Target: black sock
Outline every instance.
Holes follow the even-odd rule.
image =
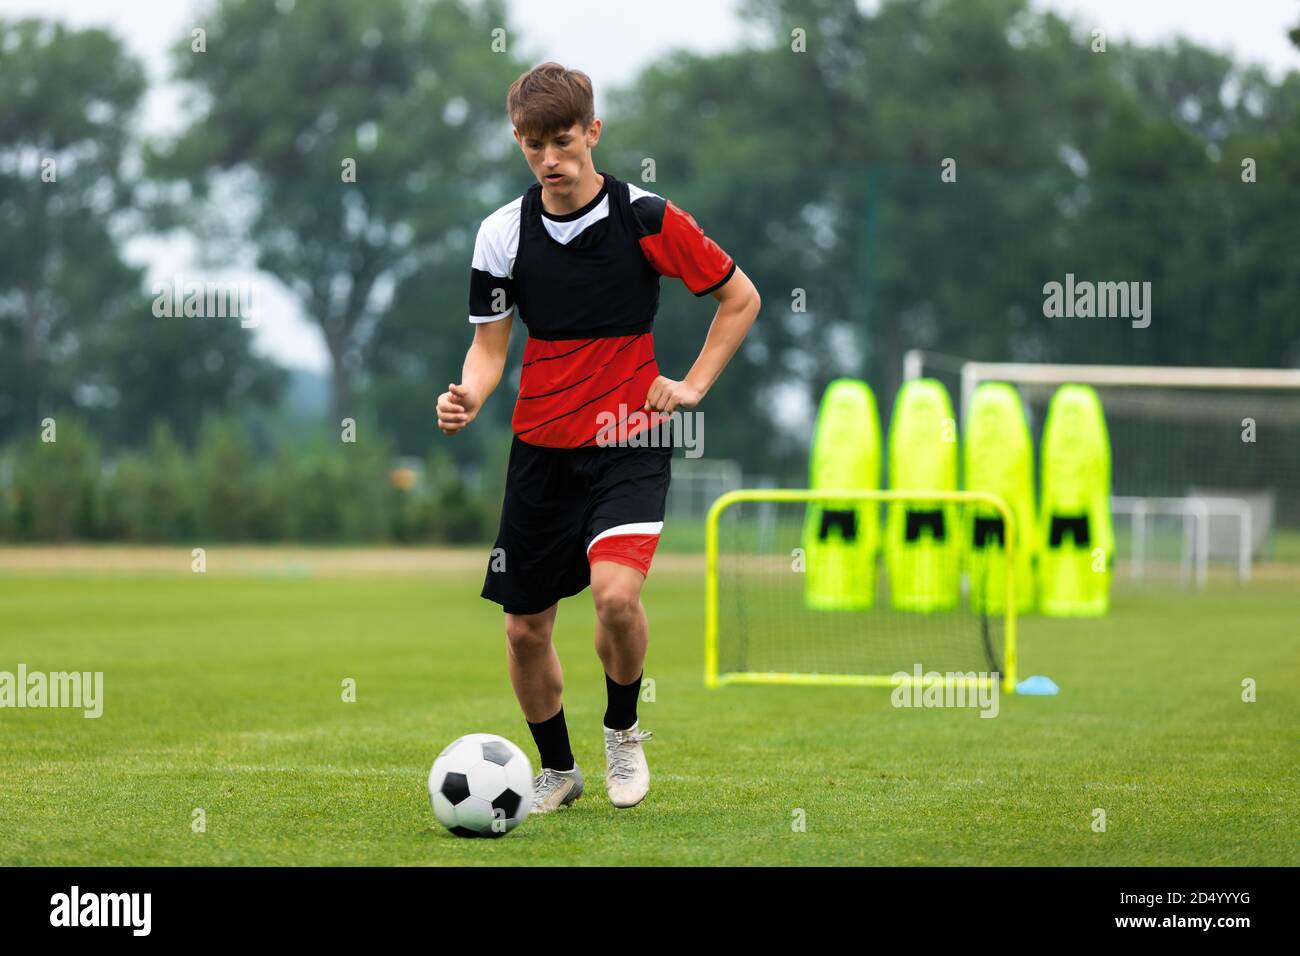
[[[625,730],[631,728],[637,721],[637,703],[643,674],[638,676],[634,681],[626,685],[618,684],[606,673],[607,698],[608,702],[604,718],[604,727],[614,730]]]
[[[575,764],[571,749],[563,707],[555,715],[539,723],[527,722],[539,752],[542,767],[558,771],[571,771]]]

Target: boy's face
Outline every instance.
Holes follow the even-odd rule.
[[[591,151],[600,138],[601,120],[595,119],[587,129],[576,123],[568,129],[541,136],[522,136],[516,128],[514,134],[535,176],[545,189],[556,195],[563,195],[575,189],[581,175],[591,166]]]

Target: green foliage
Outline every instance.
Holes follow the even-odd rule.
[[[1300,249],[1293,224],[1300,216],[1300,73],[1274,84],[1259,70],[1181,40],[1151,49],[1112,43],[1105,55],[1091,52],[1089,28],[1016,0],[888,0],[869,12],[850,0],[750,0],[745,17],[766,39],[755,50],[706,56],[679,53],[652,64],[626,89],[614,93],[600,162],[632,179],[646,156],[656,159],[658,179],[644,184],[686,207],[755,280],[765,305],[749,340],[708,398],[705,409],[728,422],[705,436],[709,456],[738,459],[749,469],[778,474],[806,453],[806,430],[774,427],[773,408],[814,407],[827,382],[838,375],[866,377],[889,412],[906,349],[920,347],[978,359],[1276,366],[1300,355],[1300,319],[1289,305],[1300,292]],[[1083,278],[1152,281],[1157,297],[1153,327],[1138,333],[1119,322],[1053,322],[1042,317],[1042,286],[1069,271]],[[664,374],[682,375],[698,351],[706,310],[667,281],[655,334]],[[1240,182],[1241,157],[1255,156],[1264,172],[1256,185]],[[790,52],[793,29],[805,30],[808,53]],[[956,182],[941,181],[941,162],[955,159]],[[803,294],[806,312],[793,308],[795,289]]]
[[[57,421],[56,442],[47,444],[35,439],[0,448],[0,539],[63,541],[104,537],[135,542],[191,543],[196,540],[252,542],[297,541],[319,543],[482,543],[490,539],[500,490],[495,482],[486,496],[468,487],[461,472],[444,453],[431,457],[422,481],[416,468],[413,487],[402,488],[391,444],[374,426],[362,424],[357,442],[280,440],[279,446],[260,453],[247,426],[238,419],[215,417],[205,421],[193,451],[178,442],[165,422],[157,424],[147,446],[101,467],[98,447],[83,422],[63,416]]]
[[[141,180],[128,159],[135,146],[134,116],[145,89],[145,71],[117,37],[101,29],[76,30],[39,20],[0,21],[0,441],[19,433],[55,409],[75,408],[107,449],[136,443],[154,420],[166,420],[183,439],[192,439],[202,416],[227,403],[252,403],[274,399],[280,379],[268,361],[251,355],[251,333],[230,319],[155,319],[142,283],[142,270],[124,263],[119,243],[142,228],[133,213]]]
[[[466,486],[462,472],[456,468],[445,451],[431,453],[426,462],[423,486],[404,503],[399,524],[401,535],[458,543],[480,542],[489,539],[494,528],[490,526],[484,498],[473,496]]]
[[[1091,52],[1091,26],[1016,0],[748,0],[743,13],[758,40],[747,48],[705,55],[675,52],[651,63],[623,89],[609,89],[596,166],[673,199],[734,257],[764,293],[764,314],[706,401],[706,453],[773,476],[802,474],[809,412],[832,377],[867,377],[888,416],[905,349],[919,347],[980,359],[1278,366],[1300,357],[1300,73],[1274,80],[1258,67],[1177,38],[1152,47],[1112,41],[1105,54]],[[155,319],[140,270],[125,263],[119,246],[150,228],[174,227],[199,239],[206,260],[254,266],[276,277],[318,325],[332,358],[333,420],[371,414],[400,453],[425,457],[436,447],[472,481],[492,482],[524,335],[517,329],[503,385],[468,432],[448,441],[434,429],[434,398],[459,372],[472,332],[464,315],[469,260],[477,223],[532,182],[505,123],[503,92],[529,61],[490,49],[491,29],[509,26],[504,3],[322,0],[295,4],[214,0],[203,11],[211,50],[199,56],[178,36],[174,78],[193,87],[197,112],[173,141],[141,144],[134,124],[146,73],[110,32],[0,19],[0,441],[24,432],[52,409],[77,409],[107,455],[138,446],[159,419],[189,448],[208,416],[252,417],[280,395],[281,372],[251,352],[254,332],[229,319]],[[370,535],[381,523],[395,539],[464,534],[418,490],[366,506],[387,518],[299,516],[259,465],[229,493],[209,474],[195,493],[194,529],[222,527],[238,537]],[[1042,316],[1042,286],[1070,272],[1082,279],[1151,281],[1156,297],[1152,328],[1135,333],[1121,322],[1057,320]],[[696,358],[715,304],[665,280],[655,338],[661,369],[680,378]],[[331,490],[357,487],[343,464],[309,461],[302,480]],[[32,156],[58,160],[58,183],[41,183]],[[357,182],[342,181],[342,159],[356,159]],[[807,53],[790,50],[794,28],[806,31]],[[1242,182],[1242,160],[1257,164],[1258,182]],[[939,177],[947,158],[957,161],[955,183]],[[147,157],[143,169],[125,161],[139,144]],[[483,489],[487,518],[500,498]],[[649,158],[657,177],[640,179]]]
[[[197,498],[189,456],[177,442],[167,424],[162,421],[155,426],[147,449],[125,454],[119,459],[110,481],[107,502],[112,511],[109,521],[115,537],[130,541],[144,542],[185,541],[193,537],[197,524]]]
[[[291,460],[283,459],[276,476],[288,534],[292,539],[307,541],[385,541],[389,539],[396,493],[388,479],[390,454],[385,444],[377,447],[363,440],[355,443],[341,443],[334,447],[324,447],[293,455]]]
[[[139,274],[122,262],[109,228],[109,217],[120,208],[128,184],[121,168],[131,129],[131,118],[144,88],[144,72],[116,38],[102,29],[76,30],[32,19],[0,21],[0,441],[21,432],[55,410],[72,408],[81,366],[66,360],[75,354],[79,338],[96,322],[121,314]]]
[[[210,419],[203,424],[195,454],[194,475],[198,514],[197,533],[205,539],[241,541],[249,539],[252,527],[253,505],[254,453],[248,434],[235,421],[227,419]]]
[[[49,434],[54,440],[45,442],[44,435],[31,437],[17,445],[15,454],[13,524],[16,537],[20,539],[59,542],[94,537],[96,533],[97,507],[96,494],[100,476],[99,449],[83,423],[71,415],[57,417]]]
[[[177,212],[186,220],[206,219],[223,198],[207,189],[219,172],[251,173],[240,198],[255,209],[247,229],[232,237],[253,248],[258,267],[275,276],[299,298],[308,316],[318,324],[332,359],[333,420],[357,414],[356,385],[372,367],[367,342],[383,363],[375,370],[418,383],[402,353],[432,356],[451,350],[429,314],[456,312],[463,326],[468,254],[465,232],[477,211],[479,190],[464,188],[469,178],[494,180],[504,166],[492,142],[502,131],[504,92],[528,64],[490,49],[491,30],[508,25],[501,0],[470,4],[454,0],[414,3],[407,0],[317,0],[288,8],[272,3],[216,0],[205,13],[209,36],[222,38],[220,55],[193,56],[187,35],[176,47],[176,72],[211,104],[175,142],[153,152],[151,167],[159,177],[183,179],[204,202],[187,201]],[[419,313],[405,309],[378,327],[382,286],[410,282],[419,290]],[[354,162],[356,176],[345,181],[343,162]],[[409,303],[412,288],[397,295]]]
[[[0,541],[9,541],[17,538],[16,518],[19,496],[13,481],[15,461],[14,451],[9,447],[0,445]]]

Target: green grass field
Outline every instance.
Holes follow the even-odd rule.
[[[96,721],[71,710],[0,710],[0,863],[7,865],[413,864],[1000,864],[1300,864],[1300,601],[1293,584],[1117,595],[1113,615],[1102,621],[1022,620],[1021,675],[1048,674],[1063,688],[1059,698],[1003,698],[997,719],[980,719],[976,710],[895,710],[885,689],[702,686],[702,581],[688,572],[654,572],[647,589],[655,702],[640,705],[654,783],[645,804],[618,812],[605,799],[600,731],[604,684],[591,644],[592,614],[586,594],[563,603],[556,632],[568,684],[566,711],[589,792],[573,808],[528,822],[502,841],[462,841],[440,830],[429,807],[425,778],[433,758],[450,739],[473,730],[504,734],[536,756],[506,680],[500,614],[478,596],[476,571],[432,577],[21,573],[0,578],[0,669],[104,671],[105,715]],[[1256,679],[1258,702],[1241,702],[1241,682]],[[1092,832],[1093,808],[1107,811],[1107,832]],[[357,702],[340,700],[345,677],[357,682]],[[206,813],[206,833],[191,832],[195,807]],[[791,827],[801,809],[807,832]]]

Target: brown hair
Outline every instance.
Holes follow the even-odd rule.
[[[594,119],[594,108],[592,84],[589,77],[581,71],[572,71],[555,62],[546,62],[535,67],[520,76],[511,86],[507,95],[507,110],[513,125],[524,136],[542,136],[568,129],[577,122],[586,130]]]

